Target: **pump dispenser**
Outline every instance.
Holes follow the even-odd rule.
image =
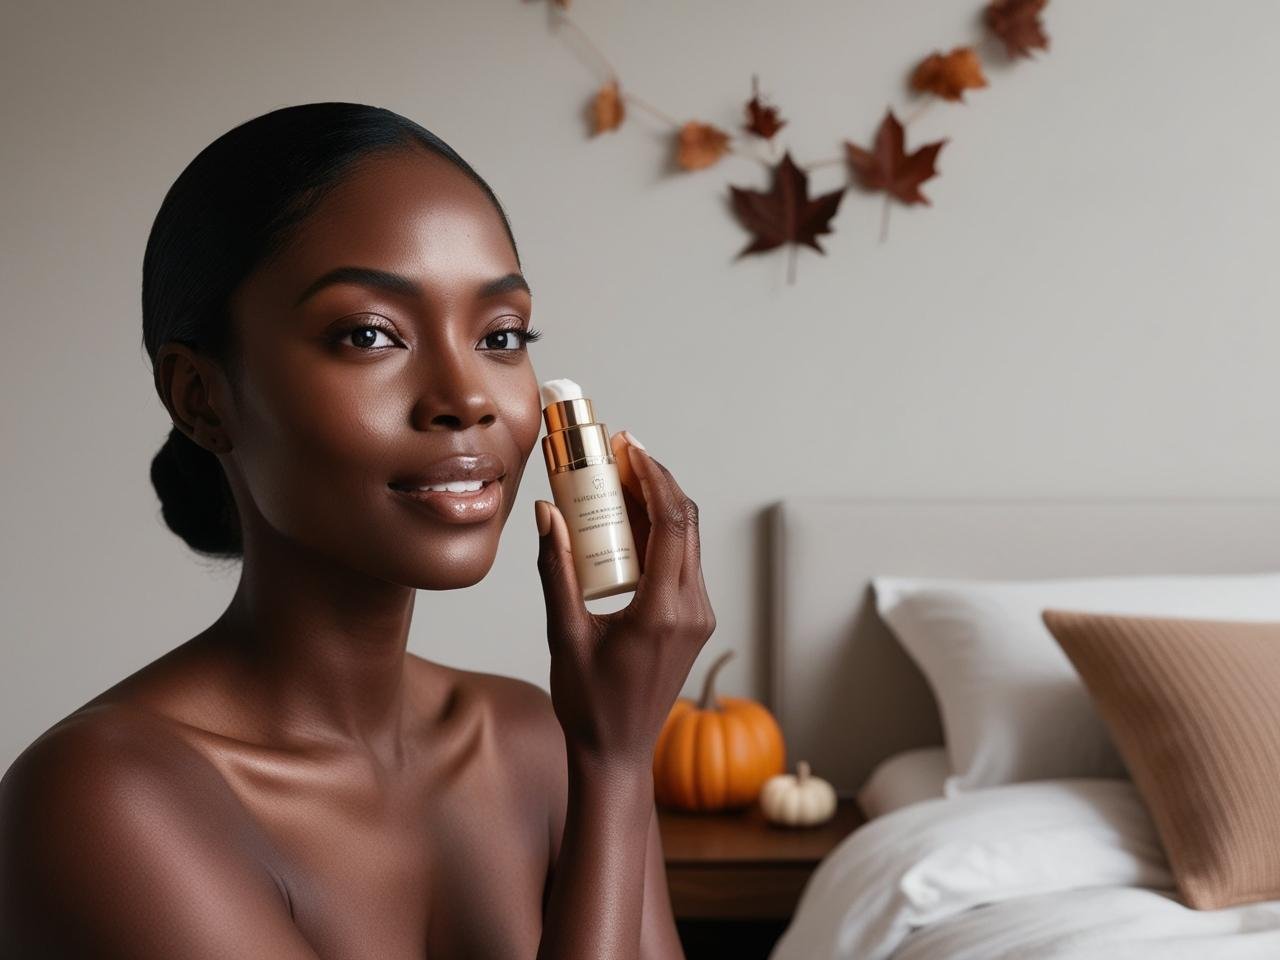
[[[566,521],[577,578],[584,600],[596,599],[634,590],[640,579],[639,564],[616,463],[605,424],[596,421],[592,401],[585,397],[580,386],[572,380],[556,379],[542,382],[540,390],[547,435],[541,439],[554,501]]]

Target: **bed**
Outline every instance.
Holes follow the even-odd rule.
[[[853,797],[886,762],[910,752],[935,758],[944,746],[939,704],[929,683],[878,613],[871,583],[878,576],[1033,580],[1037,578],[1248,575],[1280,571],[1280,500],[933,501],[792,499],[773,505],[769,518],[769,701],[786,737],[789,763],[804,759],[844,797]],[[1042,778],[937,796],[918,795],[873,818],[833,850],[814,872],[770,960],[924,960],[1015,957],[1249,958],[1280,957],[1280,900],[1262,900],[1221,909],[1191,909],[1180,900],[1147,805],[1123,770],[1112,776]]]

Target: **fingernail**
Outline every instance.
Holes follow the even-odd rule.
[[[643,450],[647,449],[640,441],[631,434],[629,430],[624,429],[623,434],[627,441],[637,447]]]
[[[540,537],[546,535],[550,529],[551,521],[550,511],[546,501],[540,500],[535,500],[534,504],[535,516],[538,532]]]

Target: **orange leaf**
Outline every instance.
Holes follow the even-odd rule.
[[[759,97],[757,82],[757,77],[753,75],[752,80],[753,98],[746,104],[746,109],[748,122],[744,125],[744,129],[766,139],[771,139],[787,122],[780,119],[777,108],[766,104]]]
[[[924,145],[910,154],[905,153],[904,129],[890,109],[878,129],[873,147],[870,151],[845,141],[847,159],[862,186],[870,190],[882,190],[906,204],[929,204],[929,200],[920,192],[920,184],[936,175],[934,165],[938,153],[945,143],[946,139]]]
[[[593,136],[602,132],[616,130],[624,119],[625,111],[617,79],[613,79],[600,88],[593,101],[594,128],[592,132]]]
[[[714,165],[728,149],[729,135],[714,126],[693,121],[689,121],[680,128],[678,135],[678,163],[684,170],[695,170]]]
[[[992,0],[985,9],[984,20],[989,29],[1003,42],[1007,53],[1011,58],[1030,57],[1032,48],[1048,49],[1049,41],[1039,17],[1048,0]]]
[[[937,51],[925,58],[916,68],[911,78],[911,86],[918,91],[932,93],[947,100],[963,100],[962,94],[965,89],[985,87],[987,83],[979,57],[971,47],[958,47],[946,54]]]

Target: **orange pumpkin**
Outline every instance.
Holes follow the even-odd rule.
[[[765,781],[785,769],[785,747],[781,730],[769,710],[752,699],[714,695],[714,683],[718,672],[734,653],[728,650],[712,664],[697,703],[686,697],[676,700],[660,733],[654,751],[655,801],[663,806],[690,811],[714,811],[747,807],[755,802]]]

